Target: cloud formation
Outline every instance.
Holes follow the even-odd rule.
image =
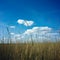
[[[20,24],[22,24],[26,26],[32,26],[34,22],[33,21],[29,21],[21,19],[18,19],[17,23]]]
[[[27,41],[31,41],[31,38],[32,38],[33,41],[37,42],[38,39],[38,42],[50,41],[54,42],[52,41],[56,41],[56,39],[60,39],[60,37],[58,36],[60,36],[58,32],[54,32],[53,28],[46,26],[44,27],[34,27],[31,29],[27,29],[24,33],[20,34],[19,33],[17,34],[11,33],[12,37],[14,35],[16,39],[14,40],[17,40],[18,42],[18,40],[22,42],[25,41],[26,42]],[[33,37],[31,37],[31,36],[32,36]]]
[[[29,29],[24,32],[24,34],[32,34],[30,33],[35,34],[37,33],[44,34],[51,31],[52,29],[53,28],[45,27],[34,27],[31,29]]]
[[[16,34],[12,32],[10,34],[12,35]]]
[[[10,26],[10,28],[15,28],[15,26]]]
[[[55,40],[59,38],[58,35],[59,37],[59,33],[58,32],[54,32],[53,28],[47,27],[48,26],[44,27],[33,27],[32,29],[28,29],[24,32],[25,36],[26,39],[26,36],[29,37],[28,41],[31,37],[31,34],[34,41],[40,40],[39,41],[41,42],[46,41],[50,41],[48,40],[53,41],[57,41]]]

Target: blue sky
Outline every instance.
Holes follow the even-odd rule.
[[[60,27],[60,22],[59,24],[60,20],[60,0],[0,0],[0,22],[2,22],[9,25],[16,25],[17,26],[16,20],[17,21],[19,19],[32,20],[35,22],[35,25],[40,26],[48,26],[52,27],[56,29],[59,29]]]
[[[28,29],[26,28],[32,28],[36,26],[38,27],[47,26],[53,28],[55,30],[56,30],[60,29],[60,0],[0,0],[0,26],[2,24],[10,26],[15,26],[16,28],[16,29],[15,33],[19,33],[20,31],[23,32],[26,30]],[[17,23],[18,18],[19,19],[30,21],[31,20],[35,23],[31,26],[29,26],[29,27],[22,24],[22,25]]]

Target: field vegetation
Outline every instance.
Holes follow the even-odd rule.
[[[53,43],[49,42],[48,43],[46,42],[44,43],[32,43],[34,44],[30,43],[23,43],[9,44],[0,44],[0,60],[60,60],[60,42]]]

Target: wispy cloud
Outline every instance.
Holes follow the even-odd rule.
[[[32,26],[34,22],[35,21],[31,21],[20,19],[18,19],[17,22],[18,24],[22,24],[26,26]]]
[[[16,34],[12,32],[10,34],[12,35]]]
[[[15,28],[15,26],[10,26],[10,28]]]

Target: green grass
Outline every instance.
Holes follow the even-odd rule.
[[[17,43],[15,44],[0,44],[0,60],[60,60],[60,42],[58,43],[33,43],[33,46],[31,43],[27,43],[21,44],[22,43],[18,44]]]

